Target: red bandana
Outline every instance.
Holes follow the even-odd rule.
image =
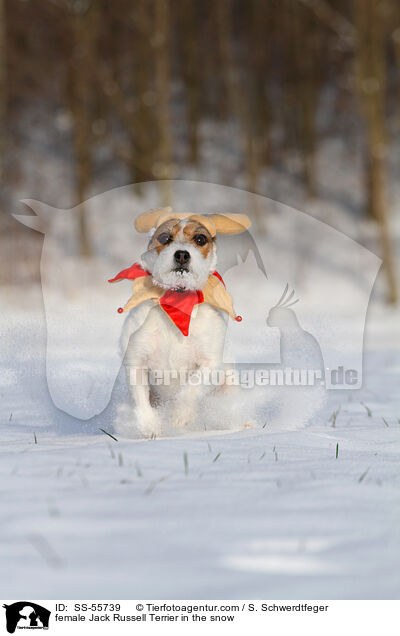
[[[111,283],[124,279],[134,280],[141,277],[150,275],[150,272],[143,269],[139,263],[134,263],[132,266],[119,272],[113,279],[110,279],[107,281]]]
[[[194,306],[204,302],[203,292],[195,290],[181,291],[168,289],[162,296],[159,301],[160,305],[184,336],[188,336],[191,316]],[[115,282],[124,279],[134,280],[144,276],[150,276],[150,272],[143,269],[140,264],[134,263],[132,266],[119,272],[114,278],[107,282]],[[225,285],[223,279],[217,271],[212,273]]]

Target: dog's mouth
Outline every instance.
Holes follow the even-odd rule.
[[[189,268],[186,266],[179,266],[175,268],[174,267],[173,272],[183,277],[185,275],[189,273]],[[185,292],[186,290],[186,286],[184,280],[182,280],[182,283],[178,283],[178,284],[174,286],[174,290],[178,292]]]
[[[176,263],[169,267],[167,271],[161,272],[153,272],[153,283],[166,289],[180,291],[184,291],[195,290],[205,285],[201,280],[199,281],[198,275],[190,264],[178,264]]]
[[[175,268],[174,267],[173,271],[180,274],[189,273],[189,268],[186,266],[179,266]]]

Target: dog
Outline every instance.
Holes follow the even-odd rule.
[[[136,278],[138,272],[142,277],[133,284],[142,286],[125,308],[131,309],[123,328],[121,343],[129,387],[135,406],[135,418],[138,431],[145,437],[160,436],[161,430],[160,406],[169,405],[169,423],[175,427],[184,427],[195,420],[202,399],[214,389],[202,382],[196,383],[181,382],[183,370],[187,379],[195,374],[201,378],[203,370],[221,369],[226,328],[227,313],[237,320],[242,319],[234,314],[231,298],[224,288],[224,284],[217,271],[217,234],[237,234],[246,230],[251,225],[247,215],[199,215],[187,213],[174,213],[170,207],[144,212],[134,221],[138,232],[149,232],[149,243],[139,265],[135,265],[135,276],[126,275],[127,269],[120,277]],[[169,380],[156,385],[149,382],[149,375],[167,371]],[[194,306],[180,312],[181,300]],[[173,298],[172,308],[163,303],[164,298]],[[143,297],[142,287],[148,289]]]

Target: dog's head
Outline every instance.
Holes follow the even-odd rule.
[[[171,208],[163,208],[142,213],[135,221],[135,227],[140,232],[150,232],[150,238],[147,251],[142,257],[143,265],[152,275],[154,283],[165,288],[181,290],[201,290],[205,285],[210,274],[215,269],[217,261],[216,237],[218,233],[225,234],[237,234],[246,230],[250,225],[250,221],[246,215],[236,214],[215,214],[206,216],[187,213],[174,213]]]

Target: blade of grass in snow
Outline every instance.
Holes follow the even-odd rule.
[[[336,460],[338,457],[339,447],[339,443],[337,443],[336,448]]]
[[[157,485],[161,483],[170,477],[170,474],[162,477],[157,480],[151,482],[147,489],[145,490],[144,494],[149,494],[153,491],[156,486]]]
[[[217,461],[221,455],[221,452],[220,452],[214,457],[213,462],[213,463]]]
[[[189,465],[187,452],[184,452],[183,455],[184,467],[185,475],[188,475],[189,469]]]
[[[105,434],[111,438],[115,441],[118,441],[118,439],[111,434],[109,433],[105,430],[101,428],[99,430],[103,432]]]
[[[368,467],[362,474],[359,478],[358,481],[358,483],[361,483],[364,479],[368,473],[370,469],[370,467]]]
[[[122,453],[118,453],[118,464],[119,466],[123,466],[123,458]]]
[[[138,477],[142,477],[143,476],[140,466],[138,462],[135,463],[136,472]]]
[[[11,412],[9,419],[9,423],[12,419],[13,413]]]
[[[27,536],[27,538],[29,541],[48,565],[53,568],[59,568],[63,566],[63,562],[59,555],[55,551],[44,536],[39,533],[32,533]]]
[[[333,412],[329,419],[332,423],[332,427],[335,427],[336,425],[336,420],[339,413],[340,413],[341,408],[340,406],[337,410],[333,411]]]
[[[37,439],[35,431],[33,434],[34,436],[34,443],[37,444]]]
[[[115,459],[115,454],[110,444],[107,444],[108,448],[109,446],[110,454],[112,459]]]
[[[360,403],[366,410],[368,417],[371,417],[372,415],[372,411],[370,409],[365,403],[361,402]]]
[[[382,419],[386,427],[389,427],[389,425],[385,418],[383,416]]]

